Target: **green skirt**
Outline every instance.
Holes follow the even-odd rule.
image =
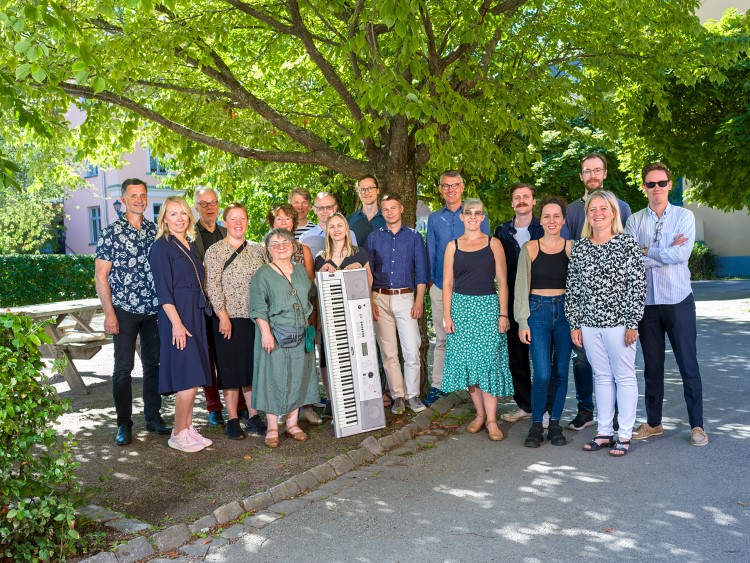
[[[499,312],[499,302],[496,294],[477,296],[452,293],[451,315],[455,328],[455,333],[447,334],[445,363],[442,384],[442,391],[448,393],[478,385],[481,390],[497,397],[513,396],[514,392],[511,375],[508,364],[507,336],[498,332]]]

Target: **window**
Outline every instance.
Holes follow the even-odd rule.
[[[149,174],[167,174],[168,172],[167,168],[162,165],[159,161],[159,157],[155,156],[149,150]]]
[[[89,178],[98,176],[98,166],[93,165],[92,163],[85,159],[82,164],[83,164],[83,178]]]
[[[90,244],[97,244],[101,230],[101,210],[100,206],[88,207],[88,216],[90,240]]]
[[[160,203],[154,203],[153,206],[153,217],[155,221],[158,217],[159,213],[162,206],[162,205],[161,201]]]

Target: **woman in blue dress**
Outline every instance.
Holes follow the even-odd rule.
[[[202,262],[191,249],[190,242],[194,236],[195,220],[185,200],[171,195],[165,201],[157,220],[157,237],[152,247],[149,258],[160,306],[158,317],[160,344],[159,391],[163,395],[176,394],[174,428],[168,443],[170,447],[185,452],[197,452],[211,445],[212,441],[201,436],[194,428],[192,421],[195,396],[199,386],[211,385],[204,310],[206,304],[203,287],[205,274]]]

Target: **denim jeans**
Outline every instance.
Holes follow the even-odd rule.
[[[569,366],[572,349],[570,327],[564,313],[564,295],[546,297],[532,294],[529,297],[530,316],[528,320],[531,336],[530,353],[533,367],[532,388],[532,421],[541,423],[547,406],[548,388],[552,382],[552,403],[550,418],[556,420],[560,419],[566,398]]]
[[[159,370],[160,342],[156,314],[151,315],[131,313],[115,306],[115,312],[119,325],[119,333],[113,336],[114,352],[114,369],[112,378],[114,403],[116,409],[118,426],[125,424],[132,426],[132,386],[131,373],[134,366],[136,339],[140,335],[140,348],[143,373],[143,390],[144,414],[146,421],[160,414],[161,398],[159,391]]]

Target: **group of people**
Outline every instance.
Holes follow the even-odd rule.
[[[155,224],[144,218],[148,187],[138,178],[122,184],[123,216],[102,231],[96,254],[96,285],[105,316],[104,329],[114,335],[115,359],[113,391],[118,427],[116,444],[123,446],[132,442],[132,372],[136,340],[140,336],[146,430],[169,436],[169,446],[184,452],[198,452],[212,443],[193,426],[193,407],[198,388],[203,386],[211,425],[225,424],[218,389],[222,391],[228,416],[225,432],[230,439],[243,439],[247,433],[263,436],[268,447],[278,447],[280,427],[295,441],[308,440],[299,420],[315,425],[323,422],[311,406],[320,400],[315,358],[316,332],[322,380],[328,394],[325,351],[321,343],[314,272],[364,267],[371,285],[374,327],[386,380],[383,400],[394,414],[422,411],[445,393],[467,388],[477,412],[467,431],[485,430],[493,442],[505,438],[496,420],[498,398],[513,395],[518,409],[501,417],[507,422],[533,419],[525,445],[539,448],[546,436],[553,445],[567,444],[560,421],[566,397],[571,354],[579,413],[567,427],[577,431],[593,424],[594,388],[599,425],[595,438],[583,446],[588,452],[607,448],[613,457],[628,454],[631,440],[662,434],[661,416],[664,382],[664,334],[669,335],[683,379],[693,445],[708,444],[703,428],[701,380],[696,357],[696,325],[687,261],[696,235],[692,213],[668,203],[671,172],[660,162],[645,166],[642,176],[649,206],[636,214],[602,186],[607,173],[604,156],[593,154],[582,158],[580,176],[587,193],[569,206],[559,197],[543,198],[538,219],[532,213],[537,200],[533,186],[519,183],[510,190],[515,217],[497,228],[493,238],[481,200],[463,199],[464,185],[460,173],[447,170],[438,183],[446,205],[429,215],[426,239],[403,223],[404,208],[399,194],[381,194],[376,177],[367,175],[356,182],[361,207],[346,218],[333,194],[294,188],[288,202],[268,210],[269,231],[262,244],[246,240],[248,212],[240,202],[225,206],[222,226],[218,224],[219,196],[211,189],[199,189],[193,198],[198,222],[185,199],[171,195],[163,204]],[[436,337],[431,390],[420,399],[420,320],[429,291]],[[647,420],[634,431],[638,393],[634,362],[638,337],[644,352]],[[161,417],[161,395],[175,394],[174,428]],[[311,208],[319,222],[307,220]]]

